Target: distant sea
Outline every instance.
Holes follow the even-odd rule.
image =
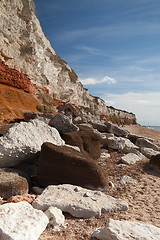
[[[147,126],[147,127],[155,129],[159,129],[160,131],[160,126]]]

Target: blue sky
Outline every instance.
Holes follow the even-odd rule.
[[[35,0],[36,6],[36,11],[44,32],[50,41],[52,46],[59,56],[64,59],[77,74],[80,80],[92,95],[102,97],[108,106],[112,105],[113,107],[123,109],[136,114],[138,122],[143,125],[160,125],[160,0],[71,0]]]

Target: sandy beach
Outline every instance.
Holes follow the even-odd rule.
[[[112,152],[110,158],[104,159],[104,158],[99,160],[99,164],[103,166],[106,171],[108,172],[109,180],[113,182],[114,188],[110,187],[107,193],[113,197],[120,198],[128,202],[129,208],[126,212],[112,213],[103,214],[98,220],[98,218],[84,219],[74,218],[68,214],[65,215],[66,219],[66,229],[61,228],[60,232],[56,232],[51,229],[46,229],[43,233],[38,240],[50,240],[54,239],[58,240],[81,239],[91,239],[91,234],[96,228],[105,226],[109,218],[120,220],[124,220],[137,221],[143,223],[149,223],[154,225],[160,228],[160,174],[154,171],[154,170],[149,164],[149,159],[146,159],[136,164],[132,165],[121,166],[117,164],[120,159],[121,154],[116,152]],[[134,134],[135,134],[155,139],[154,142],[160,145],[160,130],[152,129],[138,125],[133,125],[131,126],[125,126],[124,128]],[[118,181],[122,175],[127,175],[131,177],[137,181],[137,185],[120,185]]]
[[[138,125],[128,125],[124,126],[124,129],[128,130],[130,133],[143,136],[146,137],[154,139],[154,143],[155,143],[160,146],[160,130],[158,129],[154,129],[147,127],[143,126],[136,124]]]

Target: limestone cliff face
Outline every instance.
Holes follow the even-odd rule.
[[[0,59],[8,66],[13,69],[17,70],[21,73],[26,74],[34,86],[36,85],[37,89],[46,89],[53,96],[64,101],[69,101],[74,104],[97,115],[110,116],[114,114],[123,118],[135,119],[135,115],[119,110],[111,110],[105,106],[105,102],[99,98],[91,96],[78,79],[77,75],[73,71],[66,62],[61,59],[56,53],[51,46],[50,43],[44,34],[38,19],[35,13],[35,6],[33,0],[0,0]],[[1,77],[0,82],[6,83],[5,82]]]

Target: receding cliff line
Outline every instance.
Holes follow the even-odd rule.
[[[102,99],[91,96],[87,90],[85,89],[75,73],[66,62],[59,57],[51,46],[49,41],[43,32],[39,21],[35,12],[35,3],[31,0],[18,0],[14,1],[4,0],[0,0],[0,14],[1,18],[0,25],[0,59],[8,66],[14,70],[16,70],[25,75],[37,89],[44,89],[53,97],[65,102],[69,101],[85,111],[85,110],[92,114],[100,116],[112,120],[117,118],[128,119],[128,123],[134,123],[136,119],[134,114],[119,110],[108,108]]]

